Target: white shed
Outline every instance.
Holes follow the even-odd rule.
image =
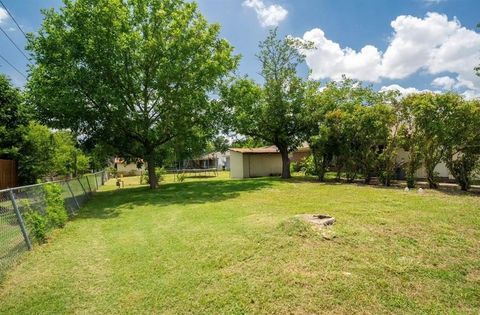
[[[275,146],[270,147],[256,148],[234,148],[230,149],[230,174],[231,178],[248,178],[253,177],[274,176],[281,175],[282,171],[282,159],[280,154]]]

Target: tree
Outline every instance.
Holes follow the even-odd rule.
[[[22,126],[27,126],[29,119],[29,117],[23,104],[22,95],[19,89],[14,87],[6,76],[0,73],[0,158],[13,159],[17,160],[19,156],[19,152],[22,146]]]
[[[303,114],[304,122],[307,127],[307,133],[306,137],[312,150],[316,172],[322,182],[328,166],[334,163],[337,170],[338,179],[342,171],[346,171],[347,181],[353,181],[358,174],[362,174],[368,184],[372,175],[380,165],[379,156],[390,135],[390,127],[394,119],[394,114],[391,107],[387,105],[387,99],[383,93],[378,93],[368,86],[363,86],[360,82],[348,79],[344,77],[341,81],[329,83],[322,92],[309,95]]]
[[[480,134],[477,127],[480,126],[480,102],[476,100],[467,101],[457,94],[449,93],[438,97],[442,99],[443,108],[441,146],[443,154],[443,159],[452,175],[460,186],[462,190],[467,191],[470,187],[473,173],[480,164]]]
[[[422,165],[423,161],[422,148],[424,140],[422,130],[417,125],[414,105],[419,96],[414,94],[412,94],[403,98],[400,103],[399,120],[400,118],[401,123],[399,135],[400,135],[400,146],[407,152],[406,171],[407,186],[410,188],[415,188],[415,175],[417,171]]]
[[[288,38],[279,39],[275,28],[269,34],[265,40],[259,44],[260,51],[257,56],[262,66],[261,74],[265,82],[263,87],[246,78],[237,79],[225,86],[221,91],[221,102],[230,114],[229,123],[237,133],[265,141],[267,143],[276,145],[282,157],[282,179],[291,178],[289,154],[297,148],[302,143],[303,127],[301,120],[302,107],[309,89],[317,85],[313,83],[307,83],[297,76],[297,66],[304,61],[304,57],[298,50],[308,48],[307,44]]]
[[[22,145],[19,163],[22,167],[20,169],[21,176],[24,178],[24,183],[33,184],[39,179],[47,177],[53,178],[57,176],[74,176],[89,169],[89,159],[82,151],[75,146],[75,140],[72,134],[67,131],[52,131],[47,127],[36,122],[30,122],[28,126],[24,127],[22,131]]]
[[[65,0],[63,8],[58,12],[52,10],[44,11],[44,20],[37,36],[31,36],[28,46],[36,62],[32,69],[28,87],[30,100],[36,107],[44,122],[55,128],[69,128],[77,134],[94,139],[97,143],[108,144],[115,148],[116,153],[125,157],[141,158],[147,161],[151,189],[156,187],[155,167],[165,146],[173,140],[187,135],[191,127],[210,128],[215,109],[209,97],[221,78],[236,68],[239,58],[232,55],[233,48],[227,41],[218,38],[220,27],[216,24],[210,25],[199,12],[195,3],[181,0],[76,0]]]
[[[435,171],[436,166],[441,162],[443,156],[443,152],[440,146],[440,140],[444,131],[443,127],[444,111],[449,103],[444,97],[444,95],[438,95],[428,92],[409,95],[404,101],[404,105],[407,109],[407,114],[412,116],[406,119],[413,119],[413,125],[408,136],[411,137],[410,144],[410,149],[413,150],[410,154],[412,159],[410,169],[410,176],[413,176],[416,162],[419,157],[421,159],[427,175],[427,179],[430,188],[438,188],[438,183],[437,174]]]

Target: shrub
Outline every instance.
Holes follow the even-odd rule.
[[[291,173],[296,172],[298,171],[297,166],[298,168],[298,164],[295,162],[291,162],[290,165],[290,171]]]
[[[415,178],[413,177],[408,176],[406,179],[408,189],[409,188],[415,188]]]
[[[68,215],[64,206],[64,201],[62,197],[62,189],[60,185],[56,184],[45,184],[43,187],[46,206],[44,214],[31,208],[28,203],[23,206],[27,209],[25,216],[25,221],[34,239],[40,243],[44,243],[50,230],[53,228],[63,228],[68,220]]]
[[[309,157],[305,159],[303,163],[302,170],[305,174],[306,175],[317,175],[316,170],[314,159],[312,155],[309,156]]]
[[[68,215],[65,209],[64,205],[64,201],[62,197],[62,189],[60,185],[56,184],[45,184],[44,188],[46,203],[46,214],[48,218],[49,225],[54,228],[59,227],[61,228],[64,227],[68,219]]]
[[[48,218],[38,212],[33,210],[28,210],[25,215],[25,221],[30,231],[30,235],[32,235],[34,239],[40,243],[45,243],[49,229]]]
[[[158,184],[165,179],[164,178],[166,171],[163,167],[161,168],[156,168],[155,171],[157,181],[157,185]],[[148,172],[146,172],[141,175],[141,181],[140,179],[141,184],[148,184],[149,182],[149,177]]]

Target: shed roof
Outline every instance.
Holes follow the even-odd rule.
[[[275,146],[266,146],[268,147],[252,148],[231,148],[230,151],[236,152],[244,154],[270,154],[279,153],[278,148]]]

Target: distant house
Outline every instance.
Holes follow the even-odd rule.
[[[126,176],[138,176],[145,172],[146,170],[145,164],[143,160],[139,159],[135,162],[132,162],[128,163],[122,158],[117,157],[113,159],[113,162],[111,166],[115,168],[117,170],[117,174],[123,175]]]
[[[302,162],[311,155],[311,150],[308,144],[306,142],[302,144],[297,150],[290,154],[290,158],[291,162],[299,163]]]
[[[405,179],[405,173],[406,165],[405,165],[408,161],[408,152],[400,148],[397,152],[396,162],[397,166],[396,177],[398,179]],[[454,179],[444,162],[440,162],[435,168],[435,172],[437,173],[437,176],[443,179],[447,179],[451,180]],[[415,176],[417,178],[427,178],[427,173],[424,166],[422,166],[416,171]]]
[[[215,152],[204,155],[196,159],[184,161],[183,164],[183,168],[192,169],[209,169],[226,170],[230,170],[230,152],[224,152],[226,153],[219,152]]]

